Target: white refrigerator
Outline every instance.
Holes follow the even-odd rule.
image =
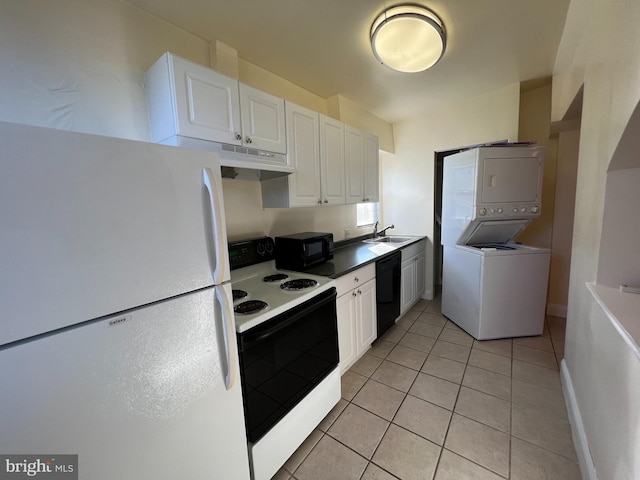
[[[140,142],[0,122],[0,455],[78,455],[78,471],[80,479],[250,479],[233,316],[230,277],[219,163],[214,154]]]

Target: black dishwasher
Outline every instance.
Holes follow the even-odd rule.
[[[393,325],[400,314],[401,288],[401,253],[398,251],[376,262],[376,292],[377,314],[377,336],[379,337],[389,328]]]

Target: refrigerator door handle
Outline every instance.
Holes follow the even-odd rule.
[[[237,369],[235,360],[237,356],[237,344],[235,338],[235,332],[234,315],[228,293],[224,286],[215,289],[216,293],[216,297],[222,308],[222,321],[224,333],[225,349],[227,364],[227,371],[225,377],[225,386],[226,390],[231,390],[235,383],[237,376]]]
[[[218,178],[213,173],[210,168],[204,167],[202,173],[202,180],[207,189],[211,208],[213,245],[217,246],[225,244],[226,240],[225,222],[224,218],[223,203],[217,197],[217,192],[222,192],[222,187],[219,183]],[[213,273],[213,284],[218,285],[224,282],[228,276],[226,270],[227,264],[223,249],[214,247],[215,261],[215,269]]]

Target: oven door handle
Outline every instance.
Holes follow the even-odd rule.
[[[324,298],[317,298],[313,299],[311,304],[303,307],[294,308],[294,310],[288,318],[282,320],[271,326],[267,325],[266,327],[258,326],[241,335],[241,339],[240,346],[241,350],[246,350],[257,343],[262,341],[295,323],[311,312],[328,303],[335,302],[336,296],[335,287],[320,295]]]

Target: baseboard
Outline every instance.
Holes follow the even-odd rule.
[[[554,304],[547,304],[546,310],[546,314],[550,316],[566,318],[567,316],[567,307],[566,305]]]
[[[428,300],[430,301],[434,299],[433,291],[431,290],[425,290],[420,298]]]
[[[573,440],[583,480],[597,480],[595,468],[592,460],[584,427],[569,372],[564,358],[561,362],[561,378],[563,391],[566,405],[571,426]]]

